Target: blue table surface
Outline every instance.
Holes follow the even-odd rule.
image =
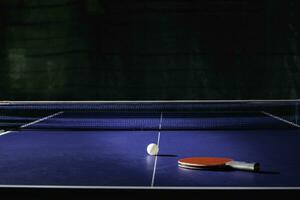
[[[29,129],[14,131],[0,136],[0,186],[15,186],[19,185],[34,186],[87,186],[112,187],[117,186],[126,187],[203,187],[300,187],[300,133],[298,129],[278,129],[274,126],[267,129],[257,130],[161,130],[160,141],[160,149],[155,168],[155,156],[147,155],[146,148],[149,143],[157,143],[158,131],[146,130],[127,131],[123,130],[65,130]],[[192,170],[178,168],[177,159],[191,156],[205,156],[228,157],[243,161],[253,161],[261,163],[261,171],[256,173],[236,170],[226,171]],[[159,116],[152,116],[149,120],[154,124],[159,125]],[[277,121],[278,126],[287,126],[284,122],[268,117],[267,121]],[[78,122],[77,116],[75,121],[71,122],[75,127]],[[141,120],[147,122],[147,117]],[[176,123],[185,123],[180,121],[180,120]],[[66,121],[62,124],[68,125]],[[55,121],[55,117],[50,119]]]

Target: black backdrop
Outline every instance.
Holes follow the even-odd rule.
[[[97,0],[0,0],[0,100],[150,100],[173,99],[291,99],[300,98],[299,51],[299,4],[297,0],[264,0],[258,1],[244,0]]]

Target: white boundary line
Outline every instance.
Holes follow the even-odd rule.
[[[278,120],[286,123],[296,127],[300,128],[300,125],[297,124],[284,119],[279,117],[267,112],[263,111],[261,111],[262,113],[268,116]]]
[[[9,131],[1,132],[0,130],[0,136],[2,136],[6,134],[11,133],[13,131]]]
[[[52,118],[58,115],[60,115],[64,113],[65,112],[62,111],[58,112],[48,116],[42,118],[27,124],[22,125],[20,128],[25,128],[31,125],[33,125],[42,121],[44,121],[48,119]]]
[[[20,128],[25,128],[31,125],[33,125],[40,122],[54,117],[58,115],[60,115],[64,113],[65,112],[62,111],[58,112],[48,116],[42,118],[24,125],[20,126]],[[13,131],[9,131],[1,132],[0,130],[0,136],[2,136],[8,134],[12,132],[15,132]]]
[[[196,187],[186,186],[188,187],[181,186],[175,187],[177,186],[156,186],[152,187],[148,186],[81,186],[61,185],[0,185],[0,188],[37,188],[62,189],[138,189],[136,190],[143,189],[149,189],[170,190],[255,190],[300,190],[300,187],[270,187],[206,187],[200,186],[201,187]]]
[[[158,150],[159,149],[160,137],[161,133],[162,121],[163,116],[163,112],[161,112],[160,116],[159,129],[157,141]],[[155,158],[154,165],[153,175],[152,176],[151,187],[154,187],[155,176],[157,163],[157,158],[158,158],[156,154]]]

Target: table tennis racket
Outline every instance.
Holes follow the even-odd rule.
[[[194,169],[214,169],[229,168],[242,170],[253,171],[259,171],[260,166],[259,163],[253,162],[255,163],[251,163],[240,161],[236,161],[230,158],[209,157],[190,157],[186,158],[183,158],[178,160],[178,166],[183,168]]]

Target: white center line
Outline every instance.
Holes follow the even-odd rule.
[[[160,138],[162,125],[163,113],[161,112],[159,125],[159,129],[157,143],[157,144],[159,148]]]
[[[158,134],[157,143],[158,148],[159,148],[160,138],[162,125],[163,113],[164,112],[161,112],[159,126],[159,130]],[[157,156],[155,156],[154,167],[153,174],[152,176],[151,187],[154,187],[155,176],[157,163]]]
[[[289,124],[296,127],[300,128],[300,125],[297,124],[284,119],[280,117],[274,115],[270,113],[263,111],[261,111],[262,113],[268,116],[278,120]]]

